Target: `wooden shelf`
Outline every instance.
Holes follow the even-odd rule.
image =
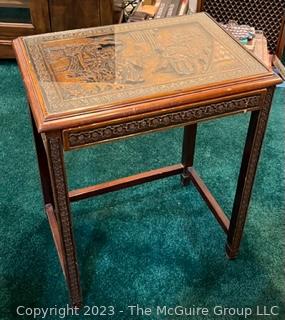
[[[30,6],[30,0],[12,0],[6,1],[8,0],[0,0],[0,7],[4,7],[19,8],[29,8]]]

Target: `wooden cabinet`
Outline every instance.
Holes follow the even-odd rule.
[[[57,31],[104,25],[115,23],[113,16],[113,0],[25,0],[0,0],[0,58],[14,58],[14,53],[12,47],[12,40],[20,36]]]
[[[50,31],[49,14],[49,8],[47,5],[47,0],[12,0],[6,1],[0,0],[0,58],[8,58],[15,57],[12,48],[12,40],[19,36],[24,36],[38,33],[42,33]]]
[[[93,27],[95,26],[113,24],[112,11],[112,1],[104,0],[80,0],[72,1],[72,5],[70,5],[71,1],[69,0],[49,0],[50,13],[51,17],[51,27],[52,31],[61,31],[71,29],[75,29],[87,27]]]

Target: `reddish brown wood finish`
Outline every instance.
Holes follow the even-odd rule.
[[[57,248],[60,249],[59,254],[62,258],[66,278],[71,300],[74,306],[80,306],[82,301],[79,277],[79,272],[77,262],[76,250],[74,240],[70,207],[66,178],[62,145],[62,139],[60,131],[56,131],[47,134],[46,139],[46,149],[50,173],[50,177],[52,185],[54,204],[54,210],[57,221],[56,225],[51,224],[51,227],[55,233]],[[57,235],[60,234],[60,241],[58,240]]]
[[[43,141],[43,140],[40,134],[38,134],[34,120],[32,116],[31,115],[31,119],[33,130],[34,138],[39,169],[41,183],[44,203],[44,205],[50,205],[54,206],[52,187],[51,180],[49,172],[48,162],[47,155],[45,151],[45,147]]]
[[[73,114],[66,112],[56,116],[49,116],[43,111],[44,107],[44,101],[34,70],[29,65],[29,59],[21,38],[19,38],[12,42],[14,49],[17,54],[17,59],[19,68],[24,75],[23,80],[26,86],[29,101],[32,106],[36,106],[32,110],[35,121],[39,132],[45,132],[53,130],[75,127],[97,123],[110,123],[119,119],[131,119],[140,115],[144,116],[144,114],[156,111],[163,114],[166,108],[172,110],[179,110],[188,106],[199,105],[203,103],[225,101],[226,99],[231,100],[236,97],[241,96],[240,93],[244,96],[251,94],[255,91],[261,90],[267,87],[270,87],[280,83],[280,79],[271,70],[267,75],[241,79],[237,82],[223,82],[213,84],[206,87],[197,87],[189,92],[166,94],[165,97],[147,97],[142,101],[133,101],[123,104],[118,104],[118,107],[95,112],[92,112],[92,109],[85,112],[80,112]]]
[[[52,234],[55,245],[63,272],[65,277],[66,277],[65,267],[64,258],[64,252],[62,246],[61,237],[59,229],[57,220],[55,215],[54,210],[51,204],[48,204],[45,206],[45,210],[48,220]]]
[[[144,183],[149,182],[168,177],[182,173],[184,168],[182,164],[177,164],[179,165],[175,165],[163,168],[157,169],[142,173],[127,177],[107,182],[93,186],[75,190],[69,192],[70,201],[76,201],[90,197],[100,195],[111,192],[138,185]]]
[[[225,233],[227,233],[229,229],[230,222],[229,220],[216,200],[197,173],[194,168],[190,167],[187,168],[188,175],[191,180],[212,212],[220,225],[223,229]]]
[[[265,99],[263,109],[252,112],[247,135],[240,172],[235,197],[229,229],[226,248],[228,257],[233,259],[237,256],[242,236],[247,214],[249,204],[256,171],[262,145],[273,97],[274,89],[270,89],[268,94]]]
[[[70,207],[71,202],[170,176],[183,173],[184,184],[192,181],[227,235],[227,253],[230,258],[234,258],[238,252],[243,232],[258,160],[265,131],[275,85],[281,82],[279,78],[239,46],[234,45],[250,63],[243,71],[248,74],[248,70],[263,70],[237,79],[231,73],[226,80],[180,88],[176,81],[172,87],[179,88],[173,91],[156,92],[117,103],[110,103],[99,107],[94,105],[85,109],[75,108],[61,112],[49,112],[38,75],[31,63],[32,59],[22,39],[14,41],[16,55],[26,88],[34,123],[34,132],[45,205],[59,256],[65,273],[72,304],[79,306],[82,302]],[[136,135],[185,125],[182,158],[181,164],[155,170],[81,189],[68,192],[63,152],[74,149]],[[232,214],[230,222],[217,202],[193,168],[196,124],[203,121],[236,114],[243,112],[252,112]],[[80,78],[83,74],[79,73],[79,85],[87,87],[91,85]],[[173,80],[182,72],[179,67],[177,73],[173,72]],[[128,28],[146,26],[137,24],[129,24]],[[88,41],[75,38],[73,42]],[[160,49],[167,52],[169,45]],[[204,45],[200,40],[198,45]],[[183,45],[179,50],[184,51]],[[219,29],[223,38],[223,31]],[[66,33],[60,35],[65,38]],[[229,42],[234,41],[228,37]],[[209,67],[201,70],[209,70]],[[189,17],[181,20],[186,21]],[[91,30],[83,32],[94,32]]]
[[[193,166],[194,162],[195,147],[197,130],[197,123],[194,123],[196,124],[185,126],[184,129],[183,143],[182,152],[182,159],[181,161],[184,167],[184,170],[181,176],[181,181],[184,186],[188,185],[189,184],[191,179],[188,172],[188,168]]]
[[[17,53],[17,59],[20,61],[19,66],[25,76],[24,83],[33,90],[28,90],[28,95],[39,133],[57,129],[75,127],[102,122],[108,122],[133,116],[145,115],[148,112],[159,112],[164,113],[164,109],[186,108],[190,105],[207,103],[211,100],[223,101],[227,96],[231,99],[236,94],[250,92],[272,86],[279,82],[279,78],[266,68],[258,74],[250,76],[241,77],[237,79],[233,76],[222,81],[218,78],[220,73],[216,72],[214,76],[217,80],[214,82],[182,88],[169,90],[162,93],[151,93],[147,92],[142,98],[138,97],[132,97],[127,99],[106,103],[103,107],[90,104],[85,108],[73,108],[69,110],[59,110],[55,113],[48,112],[45,97],[47,94],[42,88],[36,71],[30,63],[29,55],[21,38],[14,41],[14,47]],[[171,26],[171,22],[176,20],[172,18],[158,21],[147,22],[151,31],[153,23],[155,28],[158,23],[161,23],[160,28],[164,27],[164,24]],[[116,28],[116,38],[121,34],[125,34],[124,30],[127,28],[132,31],[131,23],[126,26],[121,25]],[[230,37],[226,36],[227,40],[239,52],[244,53],[244,48],[235,41],[230,41]],[[87,28],[86,31],[81,31],[87,36],[81,36],[89,39],[97,34]],[[47,41],[51,43],[53,36],[48,35],[43,38],[43,42]],[[248,55],[246,58],[252,60],[253,65],[257,65],[255,57]],[[106,27],[106,34],[115,31],[113,27]],[[56,82],[61,83],[60,80],[53,80],[57,74],[53,72],[51,82]],[[214,23],[202,16],[208,22],[210,26],[216,26]],[[123,38],[128,47],[132,42]],[[80,39],[75,38],[74,45],[76,46]],[[240,62],[235,57],[234,63],[238,65]],[[42,60],[40,65],[44,65],[48,61]],[[181,17],[187,22],[189,17]],[[62,48],[65,44],[64,39],[62,39]],[[56,40],[56,45],[60,44],[59,40]],[[61,39],[62,32],[57,38]],[[139,24],[135,24],[136,27],[139,28]],[[220,33],[225,37],[224,32]],[[219,55],[218,51],[215,55]],[[118,59],[116,56],[116,64]],[[130,91],[135,91],[135,88]]]

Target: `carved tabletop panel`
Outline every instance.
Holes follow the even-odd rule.
[[[43,113],[49,115],[59,115],[68,112],[77,114],[91,110],[106,110],[124,102],[139,101],[152,97],[158,97],[177,92],[190,91],[196,87],[207,87],[211,84],[225,82],[234,82],[239,79],[268,73],[267,69],[249,53],[245,50],[223,30],[208,16],[204,13],[191,16],[178,17],[145,22],[70,31],[33,36],[23,38],[29,62],[41,92]]]

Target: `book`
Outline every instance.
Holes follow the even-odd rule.
[[[160,7],[161,0],[156,0],[154,7],[155,6],[158,10],[159,5]]]
[[[166,17],[167,11],[172,0],[161,0],[159,7],[155,16],[156,20],[157,19]]]
[[[155,4],[155,0],[143,0],[142,4],[143,2],[143,5],[154,5]]]
[[[137,10],[137,12],[142,12],[146,13],[152,17],[154,17],[157,11],[157,8],[153,5],[147,5],[141,4]]]
[[[128,23],[130,22],[134,22],[148,20],[150,17],[150,15],[144,12],[136,11],[129,17],[128,22]]]
[[[166,15],[166,17],[176,16],[178,13],[179,8],[180,4],[180,0],[172,0],[168,8]]]
[[[189,0],[189,8],[188,10],[192,12],[190,13],[196,13],[197,11],[198,1],[196,0]]]
[[[181,0],[180,3],[180,7],[178,13],[179,16],[186,14],[188,10],[189,6],[189,0]]]

